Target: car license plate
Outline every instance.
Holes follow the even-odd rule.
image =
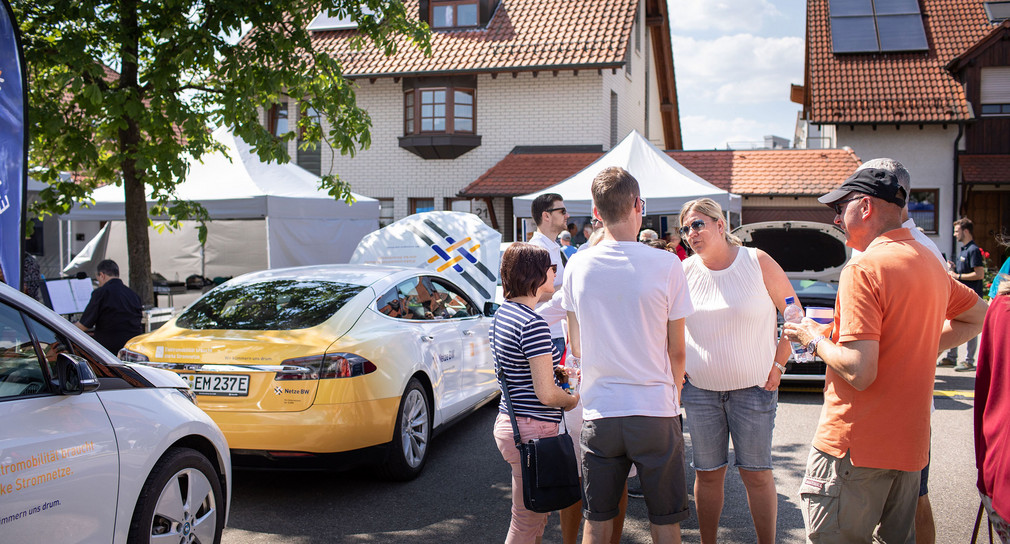
[[[248,396],[249,375],[234,375],[212,374],[203,375],[197,374],[189,374],[183,375],[192,390],[198,395],[217,396]]]

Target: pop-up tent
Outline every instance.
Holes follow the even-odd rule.
[[[519,218],[531,217],[531,204],[536,197],[545,193],[557,193],[563,197],[568,213],[573,216],[590,216],[592,209],[591,183],[599,172],[608,167],[619,166],[631,173],[639,183],[642,198],[646,200],[646,213],[650,215],[669,215],[678,214],[683,204],[694,199],[708,197],[719,203],[724,211],[739,213],[741,208],[741,197],[722,190],[694,174],[651,143],[636,131],[632,131],[624,140],[586,168],[558,184],[537,192],[513,198],[514,215]]]
[[[227,147],[226,156],[219,153],[205,156],[202,161],[192,160],[186,180],[176,188],[178,199],[197,201],[206,208],[210,218],[207,244],[202,249],[196,241],[196,226],[192,222],[173,232],[151,232],[152,269],[171,279],[192,274],[229,275],[267,268],[347,262],[360,240],[378,227],[379,205],[377,200],[358,195],[353,206],[337,200],[319,188],[319,178],[294,164],[263,163],[251,151],[250,146],[223,127],[214,132],[214,137]],[[76,221],[114,221],[107,254],[121,265],[121,275],[125,275],[124,196],[122,187],[108,186],[94,191],[95,205],[88,207],[77,206],[61,219]]]

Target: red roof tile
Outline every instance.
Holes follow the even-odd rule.
[[[724,190],[743,195],[821,195],[837,187],[862,162],[850,148],[821,150],[741,150],[667,151],[668,155],[702,178]],[[589,165],[604,153],[587,153],[509,154],[461,192],[462,196],[515,196],[542,190],[566,179]]]
[[[1010,155],[961,155],[959,159],[964,183],[981,183],[985,184],[996,183],[1010,183]]]
[[[389,76],[419,72],[436,73],[463,73],[562,68],[608,68],[620,66],[624,59],[638,0],[502,0],[485,29],[433,31],[431,37],[432,56],[428,57],[404,38],[399,40],[396,56],[388,57],[374,47],[355,51],[350,42],[355,30],[313,32],[313,41],[317,49],[341,60],[345,75],[352,77]],[[407,13],[418,13],[418,0],[405,0]]]
[[[929,49],[925,52],[857,54],[833,54],[828,0],[810,0],[808,4],[807,34],[808,46],[807,71],[810,115],[813,122],[834,124],[857,123],[932,123],[965,120],[971,117],[963,88],[946,69],[945,65],[988,34],[993,28],[985,13],[982,0],[920,0]]]

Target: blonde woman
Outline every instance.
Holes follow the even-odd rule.
[[[784,339],[776,340],[776,310],[784,310],[786,297],[796,295],[783,269],[764,251],[740,246],[740,241],[729,233],[721,208],[715,201],[705,198],[686,203],[680,212],[681,235],[695,253],[683,263],[695,311],[686,321],[686,381],[682,394],[693,451],[693,465],[696,471],[695,498],[702,543],[715,543],[724,499],[724,480],[728,462],[729,439],[733,440],[735,464],[744,483],[758,543],[774,543],[777,512],[777,496],[771,463],[771,442],[777,403],[777,389],[790,352],[790,343]]]

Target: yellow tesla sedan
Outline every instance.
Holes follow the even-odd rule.
[[[494,306],[480,307],[447,277],[433,270],[369,265],[329,265],[262,271],[241,276],[215,288],[157,331],[132,339],[119,354],[121,359],[175,371],[188,381],[203,408],[224,432],[234,455],[279,460],[325,459],[326,454],[364,450],[381,463],[384,474],[396,479],[410,479],[419,474],[425,462],[432,433],[492,400],[498,393],[487,335]]]

